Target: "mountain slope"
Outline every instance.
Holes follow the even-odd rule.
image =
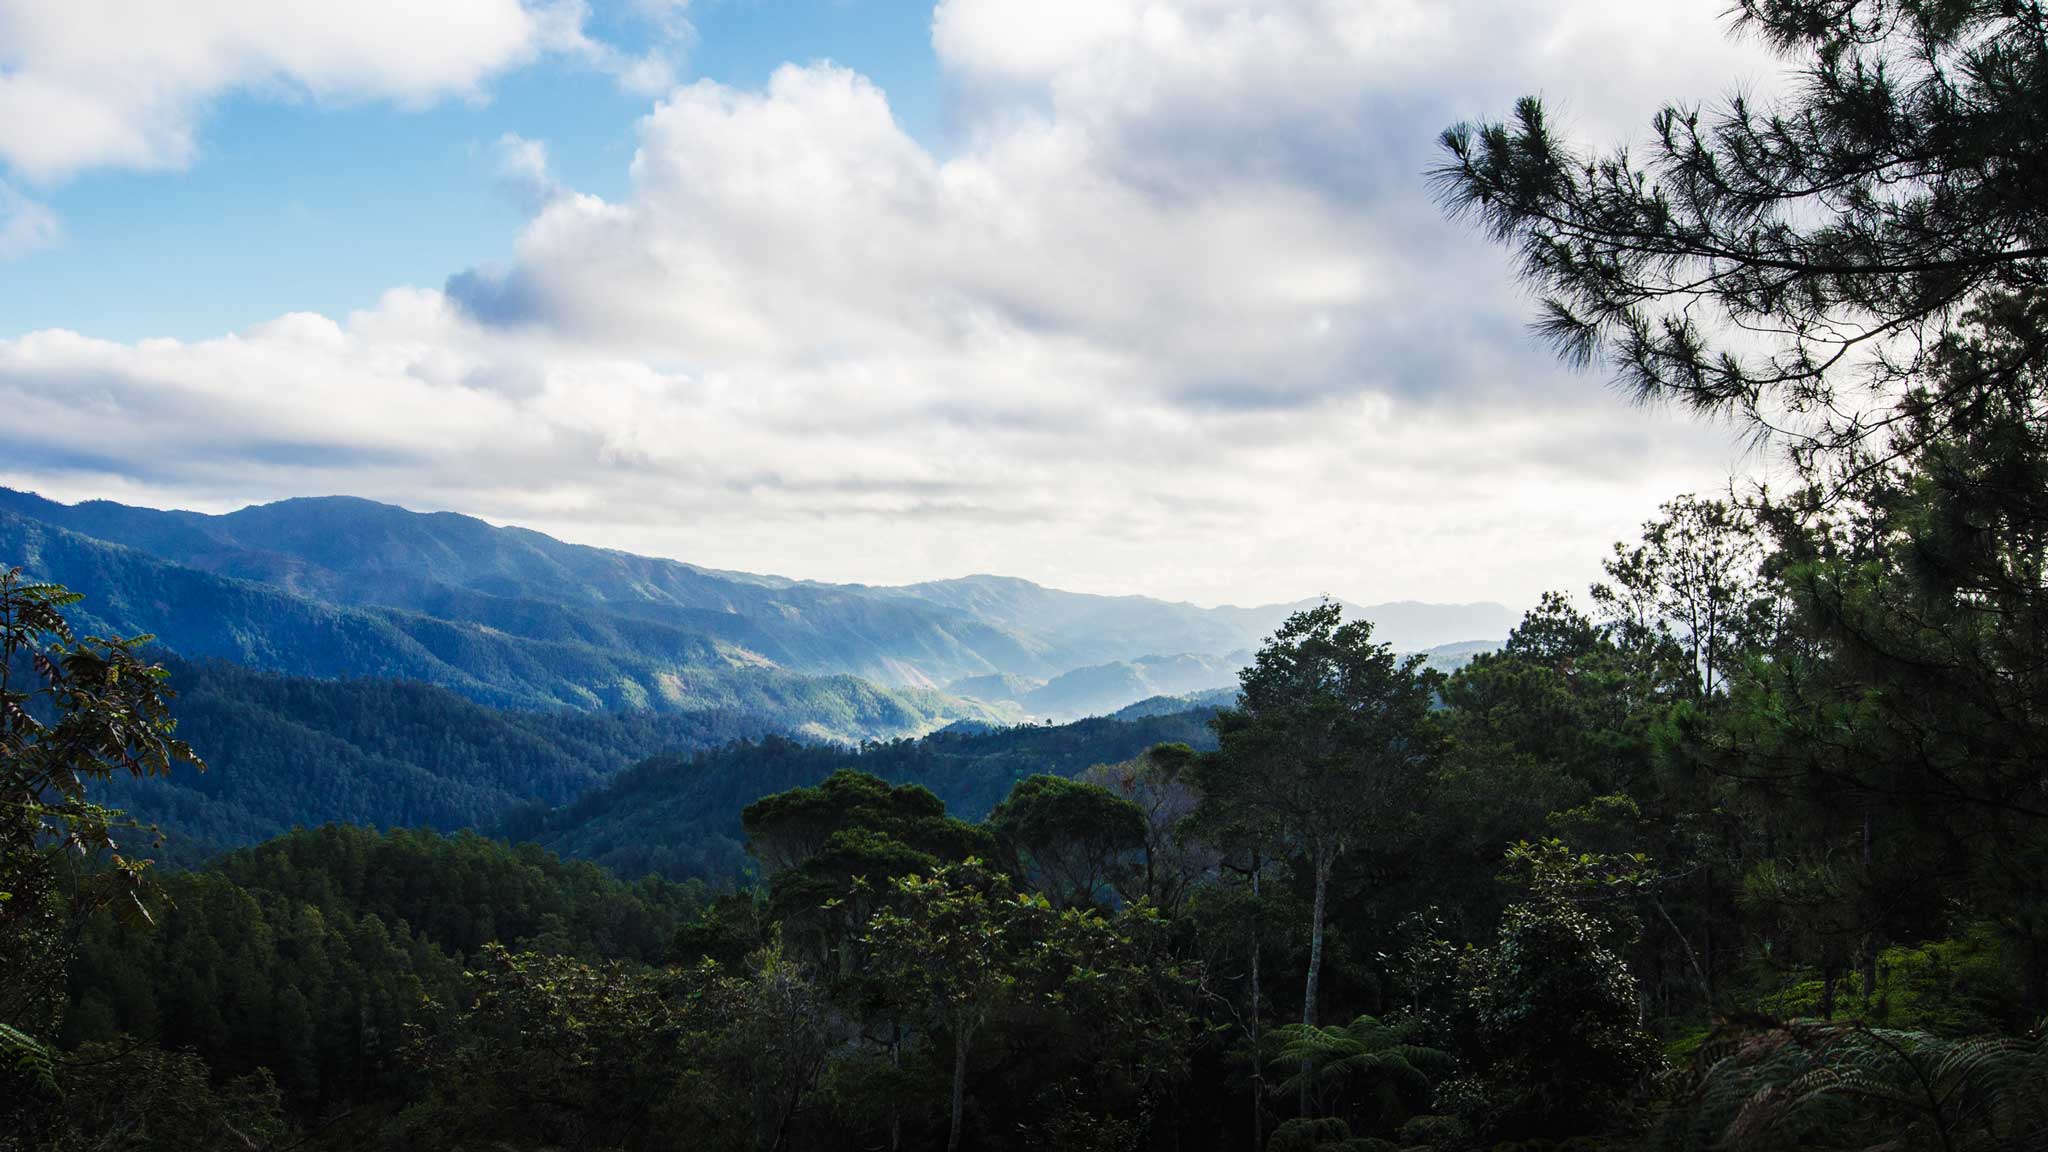
[[[515,822],[502,829],[515,839],[531,839],[564,856],[592,859],[623,878],[654,874],[673,879],[731,880],[749,868],[739,816],[746,804],[773,792],[816,783],[840,768],[859,769],[894,783],[919,783],[938,795],[952,815],[979,821],[1018,781],[1037,772],[1074,776],[1094,765],[1128,760],[1156,744],[1178,742],[1211,749],[1215,739],[1206,726],[1214,708],[1183,709],[1171,714],[1120,719],[1094,718],[1059,726],[1024,726],[981,732],[949,731],[855,749],[802,744],[778,738],[738,743],[692,756],[662,756],[633,767],[567,807],[536,820]]]
[[[1061,719],[1110,714],[1131,703],[1158,696],[1179,696],[1236,686],[1238,669],[1250,661],[1249,653],[1240,652],[1224,657],[1190,655],[1142,657],[1133,661],[1120,661],[1072,670],[1023,695],[1018,702],[1028,716]]]
[[[1320,602],[1314,599],[1248,608],[1229,606],[1210,608],[1137,596],[1102,596],[1049,589],[1017,578],[979,575],[873,591],[927,602],[970,614],[994,624],[1034,630],[1080,666],[1133,660],[1165,653],[1221,654],[1255,649],[1289,614]],[[1375,605],[1345,605],[1347,615],[1373,620],[1376,639],[1403,651],[1419,651],[1450,643],[1505,636],[1520,617],[1496,603],[1436,604],[1402,601]]]
[[[633,645],[639,628],[676,629],[709,639],[745,658],[798,672],[851,674],[889,684],[930,687],[969,677],[1003,674],[1045,680],[1079,668],[1181,653],[1212,657],[1254,649],[1288,613],[1313,601],[1248,608],[1205,608],[1142,597],[1068,593],[1012,578],[977,576],[893,588],[827,584],[706,569],[685,563],[572,544],[450,513],[420,513],[346,496],[288,500],[217,516],[136,508],[100,501],[66,505],[0,487],[0,510],[136,549],[190,569],[252,581],[324,603],[395,608],[443,619],[471,621],[537,639],[572,639],[601,646]],[[1406,602],[1349,608],[1375,621],[1378,637],[1404,651],[1506,636],[1514,615],[1496,604],[1433,605]]]
[[[772,731],[763,719],[732,712],[508,711],[488,708],[447,690],[413,682],[378,680],[325,681],[256,671],[223,662],[168,660],[180,733],[210,765],[204,773],[181,768],[166,777],[115,778],[95,788],[95,795],[164,830],[167,839],[152,855],[189,866],[219,851],[283,833],[294,826],[342,823],[451,829],[494,825],[515,807],[568,803],[630,764],[655,754],[704,748]]]
[[[697,710],[722,708],[768,718],[782,728],[822,738],[850,739],[926,731],[955,718],[987,716],[984,710],[926,690],[882,687],[851,676],[805,677],[739,660],[710,638],[667,625],[626,621],[553,621],[545,605],[532,609],[541,622],[513,620],[509,612],[489,620],[450,620],[387,607],[335,605],[298,596],[272,586],[207,573],[0,511],[0,558],[85,594],[75,619],[80,630],[125,635],[152,631],[166,649],[186,657],[224,659],[251,667],[316,678],[373,677],[408,679],[448,688],[481,703],[499,707]]]
[[[849,673],[887,684],[927,687],[958,677],[1014,668],[1050,670],[1029,640],[935,606],[866,594],[864,590],[707,570],[678,562],[565,543],[521,528],[502,528],[452,513],[423,514],[346,496],[288,500],[218,516],[140,509],[98,501],[67,505],[0,488],[0,510],[141,551],[193,570],[266,584],[300,596],[333,604],[397,608],[447,619],[474,620],[500,628],[530,626],[617,632],[648,626],[689,630],[770,665],[803,673]]]

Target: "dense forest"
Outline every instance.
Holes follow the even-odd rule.
[[[565,856],[594,860],[622,876],[658,875],[673,880],[725,881],[756,872],[740,816],[747,805],[770,793],[815,784],[841,770],[853,770],[892,783],[924,786],[955,815],[978,820],[1030,775],[1076,776],[1096,766],[1126,761],[1161,743],[1215,744],[1206,722],[1214,708],[1127,719],[1095,718],[1066,725],[936,733],[921,739],[871,743],[852,749],[771,736],[690,756],[655,756],[621,773],[602,788],[552,812],[529,806],[510,813],[497,829],[511,839],[535,841]]]
[[[165,834],[153,854],[160,863],[197,864],[221,851],[278,835],[296,826],[343,822],[384,827],[489,828],[523,805],[563,805],[649,755],[685,753],[767,733],[763,717],[743,712],[504,710],[488,708],[442,688],[410,681],[371,679],[328,681],[258,671],[220,661],[192,662],[171,658],[161,661],[176,686],[179,734],[209,757],[208,771],[110,780],[101,797]]]
[[[1448,672],[1401,655],[1332,602],[1291,614],[1258,649],[1229,708],[832,749],[768,737],[650,757],[564,805],[541,792],[486,834],[329,827],[292,832],[181,873],[151,868],[107,780],[195,773],[208,750],[179,724],[181,676],[133,642],[74,633],[75,594],[7,574],[0,594],[0,1146],[73,1149],[1270,1149],[1278,1152],[1517,1149],[2041,1149],[2048,1136],[2048,13],[2025,0],[1744,0],[1737,17],[1800,71],[1782,106],[1666,110],[1648,153],[1590,153],[1558,138],[1535,99],[1506,121],[1450,129],[1436,179],[1446,205],[1515,250],[1562,352],[1612,369],[1630,389],[1736,422],[1783,452],[1795,484],[1672,497],[1584,595],[1547,594],[1498,649]],[[353,743],[380,756],[416,739],[396,722]],[[638,750],[621,738],[587,763]]]
[[[306,826],[336,823],[449,830],[480,829],[543,842],[567,855],[599,859],[622,873],[730,880],[749,870],[737,822],[741,807],[769,792],[814,782],[849,764],[892,780],[925,782],[952,807],[978,817],[1003,797],[1016,780],[1040,771],[1074,774],[1091,765],[1127,759],[1155,743],[1213,741],[1204,724],[1215,706],[1170,696],[1143,701],[1115,715],[1060,725],[997,726],[964,722],[925,737],[859,744],[803,743],[776,735],[789,721],[746,711],[663,712],[492,709],[435,685],[385,679],[322,680],[168,657],[159,661],[176,686],[178,735],[207,754],[207,771],[107,780],[97,797],[160,834],[150,853],[159,865],[195,866],[219,853]]]

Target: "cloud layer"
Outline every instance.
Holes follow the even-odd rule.
[[[346,4],[317,0],[184,0],[178,3],[134,3],[121,0],[0,0],[0,163],[34,180],[51,180],[91,167],[177,168],[192,159],[198,122],[210,101],[228,91],[252,89],[329,101],[385,100],[416,106],[451,97],[479,97],[487,80],[547,53],[565,54],[611,72],[636,89],[664,88],[674,74],[664,46],[645,56],[628,55],[584,35],[585,9],[579,0],[352,0]]]
[[[1302,596],[1532,599],[1540,588],[1583,580],[1604,544],[1673,492],[1723,482],[1737,454],[1728,433],[1626,408],[1594,379],[1564,375],[1524,335],[1526,310],[1499,255],[1441,218],[1423,186],[1435,134],[1454,119],[1499,112],[1522,91],[1544,90],[1597,139],[1635,132],[1662,99],[1711,97],[1769,73],[1769,62],[1720,36],[1716,5],[1575,4],[1052,0],[1022,9],[1004,0],[944,0],[932,36],[952,93],[958,144],[940,154],[904,133],[875,85],[831,64],[785,67],[759,92],[701,82],[669,91],[642,121],[629,194],[613,202],[556,187],[538,141],[501,141],[505,176],[535,207],[509,267],[458,272],[442,290],[400,289],[343,321],[300,314],[214,341],[118,344],[52,331],[0,342],[0,404],[28,416],[0,440],[17,463],[0,481],[218,505],[293,493],[347,491],[529,523],[569,536],[731,566],[841,579],[901,580],[993,569],[1076,587],[1242,600]],[[534,43],[513,36],[498,50],[388,67],[429,92],[460,91]]]
[[[0,181],[0,262],[55,243],[61,230],[55,215],[45,206],[27,197],[4,181]]]

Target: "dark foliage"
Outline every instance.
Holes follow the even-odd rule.
[[[776,792],[819,783],[840,769],[854,769],[893,783],[922,785],[940,799],[948,811],[972,820],[984,816],[1022,779],[1041,773],[1074,777],[1094,765],[1127,761],[1156,744],[1176,742],[1213,746],[1214,738],[1205,725],[1209,710],[1123,720],[1095,718],[1058,726],[1022,726],[985,732],[938,732],[920,739],[865,744],[855,748],[802,743],[778,736],[738,743],[692,756],[659,756],[619,774],[608,784],[552,815],[507,825],[514,837],[534,839],[562,855],[592,859],[621,875],[657,874],[674,879],[720,879],[743,874],[749,867],[739,813],[748,804]]]
[[[161,861],[194,865],[219,851],[281,834],[295,826],[344,821],[383,827],[490,828],[531,807],[549,808],[572,801],[629,765],[659,753],[705,748],[767,731],[765,721],[730,712],[656,712],[502,711],[483,706],[446,689],[396,679],[327,681],[262,672],[217,661],[197,662],[165,661],[179,687],[179,735],[208,755],[210,771],[119,782],[105,794],[135,817],[161,826],[167,839],[155,853]]]

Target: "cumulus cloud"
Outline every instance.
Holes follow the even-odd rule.
[[[416,106],[451,97],[477,97],[488,79],[552,51],[588,62],[642,91],[666,86],[673,78],[674,58],[667,40],[644,55],[627,54],[585,35],[586,10],[580,0],[439,0],[425,4],[396,0],[269,0],[254,4],[228,0],[137,4],[111,0],[0,0],[0,161],[30,179],[49,180],[91,167],[177,168],[191,160],[199,120],[211,99],[237,89],[338,101],[382,99]]]
[[[51,331],[0,343],[0,403],[33,419],[9,447],[53,491],[116,473],[198,504],[341,490],[466,511],[711,564],[840,579],[901,580],[993,569],[1079,587],[1241,600],[1310,594],[1530,600],[1540,588],[1582,580],[1608,542],[1672,492],[1722,483],[1740,454],[1729,432],[1625,407],[1595,380],[1564,374],[1525,336],[1526,313],[1501,255],[1442,218],[1423,185],[1438,130],[1540,88],[1598,136],[1637,132],[1661,99],[1713,96],[1770,70],[1754,50],[1722,40],[1717,0],[1644,9],[1602,0],[1558,4],[1196,0],[1045,0],[945,0],[934,13],[933,42],[957,102],[958,146],[937,152],[904,132],[875,84],[833,65],[785,66],[758,92],[700,82],[670,91],[643,120],[628,194],[610,201],[555,187],[539,143],[508,136],[499,157],[536,208],[506,268],[456,273],[441,291],[403,289],[343,322],[301,315],[213,341],[122,345]]]
[[[0,406],[11,412],[5,481],[72,498],[121,490],[183,506],[225,508],[287,494],[347,492],[486,515],[586,540],[748,569],[881,582],[994,569],[1087,588],[1144,590],[1215,599],[1329,592],[1442,598],[1519,593],[1530,574],[1573,570],[1612,532],[1616,492],[1667,493],[1723,468],[1728,445],[1677,422],[1602,404],[1551,411],[1414,406],[1376,394],[1324,399],[1303,410],[1242,412],[1137,398],[1026,413],[975,395],[1023,394],[1040,381],[1099,381],[1099,365],[996,332],[962,355],[752,372],[670,370],[535,331],[509,333],[475,321],[438,293],[406,290],[345,321],[295,314],[215,341],[115,343],[54,330],[0,342]],[[958,389],[946,404],[909,385],[951,374]]]
[[[892,120],[885,94],[857,74],[827,66],[783,67],[759,93],[701,83],[676,91],[646,118],[627,200],[566,199],[527,230],[511,273],[455,280],[457,295],[494,320],[527,320],[671,355],[798,359],[948,341],[994,322],[1143,359],[1144,382],[1191,396],[1256,397],[1413,384],[1429,391],[1460,380],[1389,380],[1387,351],[1420,321],[1439,330],[1521,315],[1493,253],[1443,222],[1422,181],[1440,128],[1586,64],[1599,67],[1600,84],[1563,95],[1582,120],[1643,125],[1661,97],[1722,92],[1758,59],[1721,38],[1712,7],[1675,5],[1649,17],[1612,4],[1542,7],[1478,0],[1462,4],[1059,1],[1025,8],[998,0],[945,0],[933,17],[939,60],[967,94],[967,146],[944,158],[926,151]]]
[[[27,197],[4,181],[0,181],[0,262],[55,243],[61,228],[54,214],[44,205]]]
[[[545,0],[546,6],[538,10],[543,19],[541,41],[545,46],[613,78],[627,92],[652,97],[673,86],[682,68],[684,55],[696,38],[696,30],[687,17],[688,0],[630,0],[626,5],[628,19],[646,42],[639,52],[628,51],[584,32],[589,13],[585,0]]]
[[[545,142],[507,132],[493,145],[499,185],[514,199],[529,210],[537,212],[564,191],[550,173],[548,152]]]

